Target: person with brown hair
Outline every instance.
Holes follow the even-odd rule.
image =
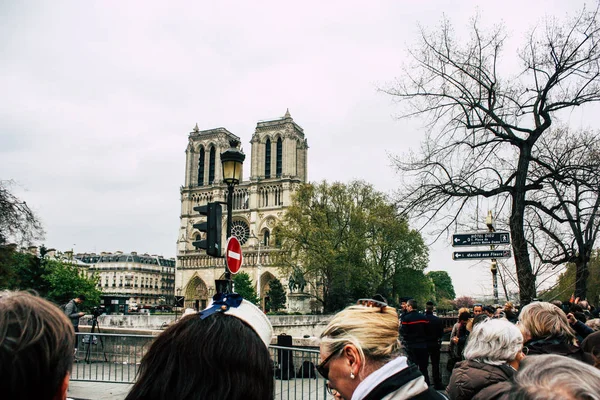
[[[274,385],[272,363],[268,347],[273,335],[272,327],[268,319],[260,309],[237,294],[215,294],[211,306],[200,313],[196,312],[186,316],[160,334],[152,344],[141,362],[139,376],[125,400],[181,400],[194,399],[217,400],[225,399],[234,400],[272,400]]]
[[[66,396],[73,359],[74,339],[74,330],[69,320],[57,306],[44,299],[27,292],[17,292],[5,291],[0,293],[0,397],[13,400],[65,400]]]
[[[375,400],[384,398],[388,400],[411,399],[417,397],[421,399],[441,399],[446,398],[427,385],[423,376],[416,365],[409,366],[406,357],[401,355],[401,346],[398,334],[399,322],[396,310],[381,301],[370,299],[361,299],[358,304],[347,308],[335,315],[321,334],[320,353],[321,361],[316,370],[328,381],[328,388],[337,392],[339,396],[345,399],[362,400]]]

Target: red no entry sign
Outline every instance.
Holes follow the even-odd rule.
[[[225,258],[227,267],[231,273],[235,274],[239,272],[240,268],[241,268],[243,259],[241,246],[238,239],[232,235],[227,241]]]

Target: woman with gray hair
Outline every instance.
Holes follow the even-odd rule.
[[[458,363],[451,376],[447,391],[452,400],[473,399],[497,399],[509,388],[507,381],[515,374],[524,355],[522,351],[523,337],[518,328],[505,319],[489,319],[476,325],[473,329],[464,352],[465,361]]]
[[[505,395],[504,399],[519,400],[600,400],[600,371],[594,367],[573,359],[558,355],[541,355],[533,357],[529,357],[523,362],[522,367],[514,379],[511,388]]]

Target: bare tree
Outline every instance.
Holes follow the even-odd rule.
[[[527,193],[542,189],[545,177],[531,177],[530,169],[536,143],[552,125],[558,111],[600,100],[600,59],[598,9],[591,11],[584,9],[568,21],[548,20],[544,27],[532,30],[523,49],[517,52],[522,68],[519,74],[512,76],[501,74],[499,64],[505,41],[503,27],[495,27],[489,31],[481,30],[475,18],[470,26],[471,37],[467,42],[456,40],[449,21],[443,22],[439,31],[431,33],[421,29],[421,42],[411,55],[415,65],[409,66],[395,84],[383,91],[393,96],[404,106],[402,117],[421,116],[429,119],[429,132],[420,153],[395,159],[397,168],[413,179],[407,185],[401,199],[405,212],[427,221],[435,221],[448,232],[478,198],[504,196],[510,200],[510,215],[509,224],[522,304],[528,304],[535,296],[535,282],[524,228]]]
[[[568,134],[564,128],[553,132],[540,140],[536,146],[538,155],[532,164],[532,177],[545,177],[546,183],[543,189],[535,192],[526,200],[528,228],[530,235],[530,244],[539,259],[548,264],[557,265],[573,262],[576,267],[576,278],[575,297],[586,298],[586,289],[588,274],[588,266],[600,227],[600,136],[591,132],[582,132],[575,134]]]
[[[0,246],[9,242],[14,242],[20,245],[30,244],[35,240],[43,238],[43,230],[41,224],[35,214],[24,201],[22,201],[11,193],[10,188],[14,183],[12,181],[0,180]]]

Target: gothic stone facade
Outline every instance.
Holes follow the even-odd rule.
[[[280,275],[272,260],[273,252],[277,252],[276,241],[276,227],[290,204],[292,195],[299,185],[307,181],[307,153],[308,145],[302,128],[296,124],[287,110],[283,118],[258,122],[251,140],[251,156],[244,163],[250,162],[251,177],[236,186],[233,196],[233,218],[232,233],[241,241],[244,259],[242,270],[249,274],[255,284],[263,305],[270,281],[276,276],[286,286],[287,278]],[[189,135],[186,156],[185,185],[181,187],[181,205],[180,228],[177,241],[176,278],[175,286],[177,294],[185,296],[185,306],[203,309],[215,292],[215,280],[224,278],[224,260],[207,256],[204,252],[195,249],[192,242],[201,238],[201,233],[193,228],[193,224],[200,222],[201,218],[193,207],[215,201],[226,201],[227,187],[223,181],[220,154],[228,148],[230,139],[241,139],[223,127],[200,131],[197,126]],[[226,214],[224,206],[222,233],[226,232]],[[294,304],[288,300],[288,308],[294,312]]]

